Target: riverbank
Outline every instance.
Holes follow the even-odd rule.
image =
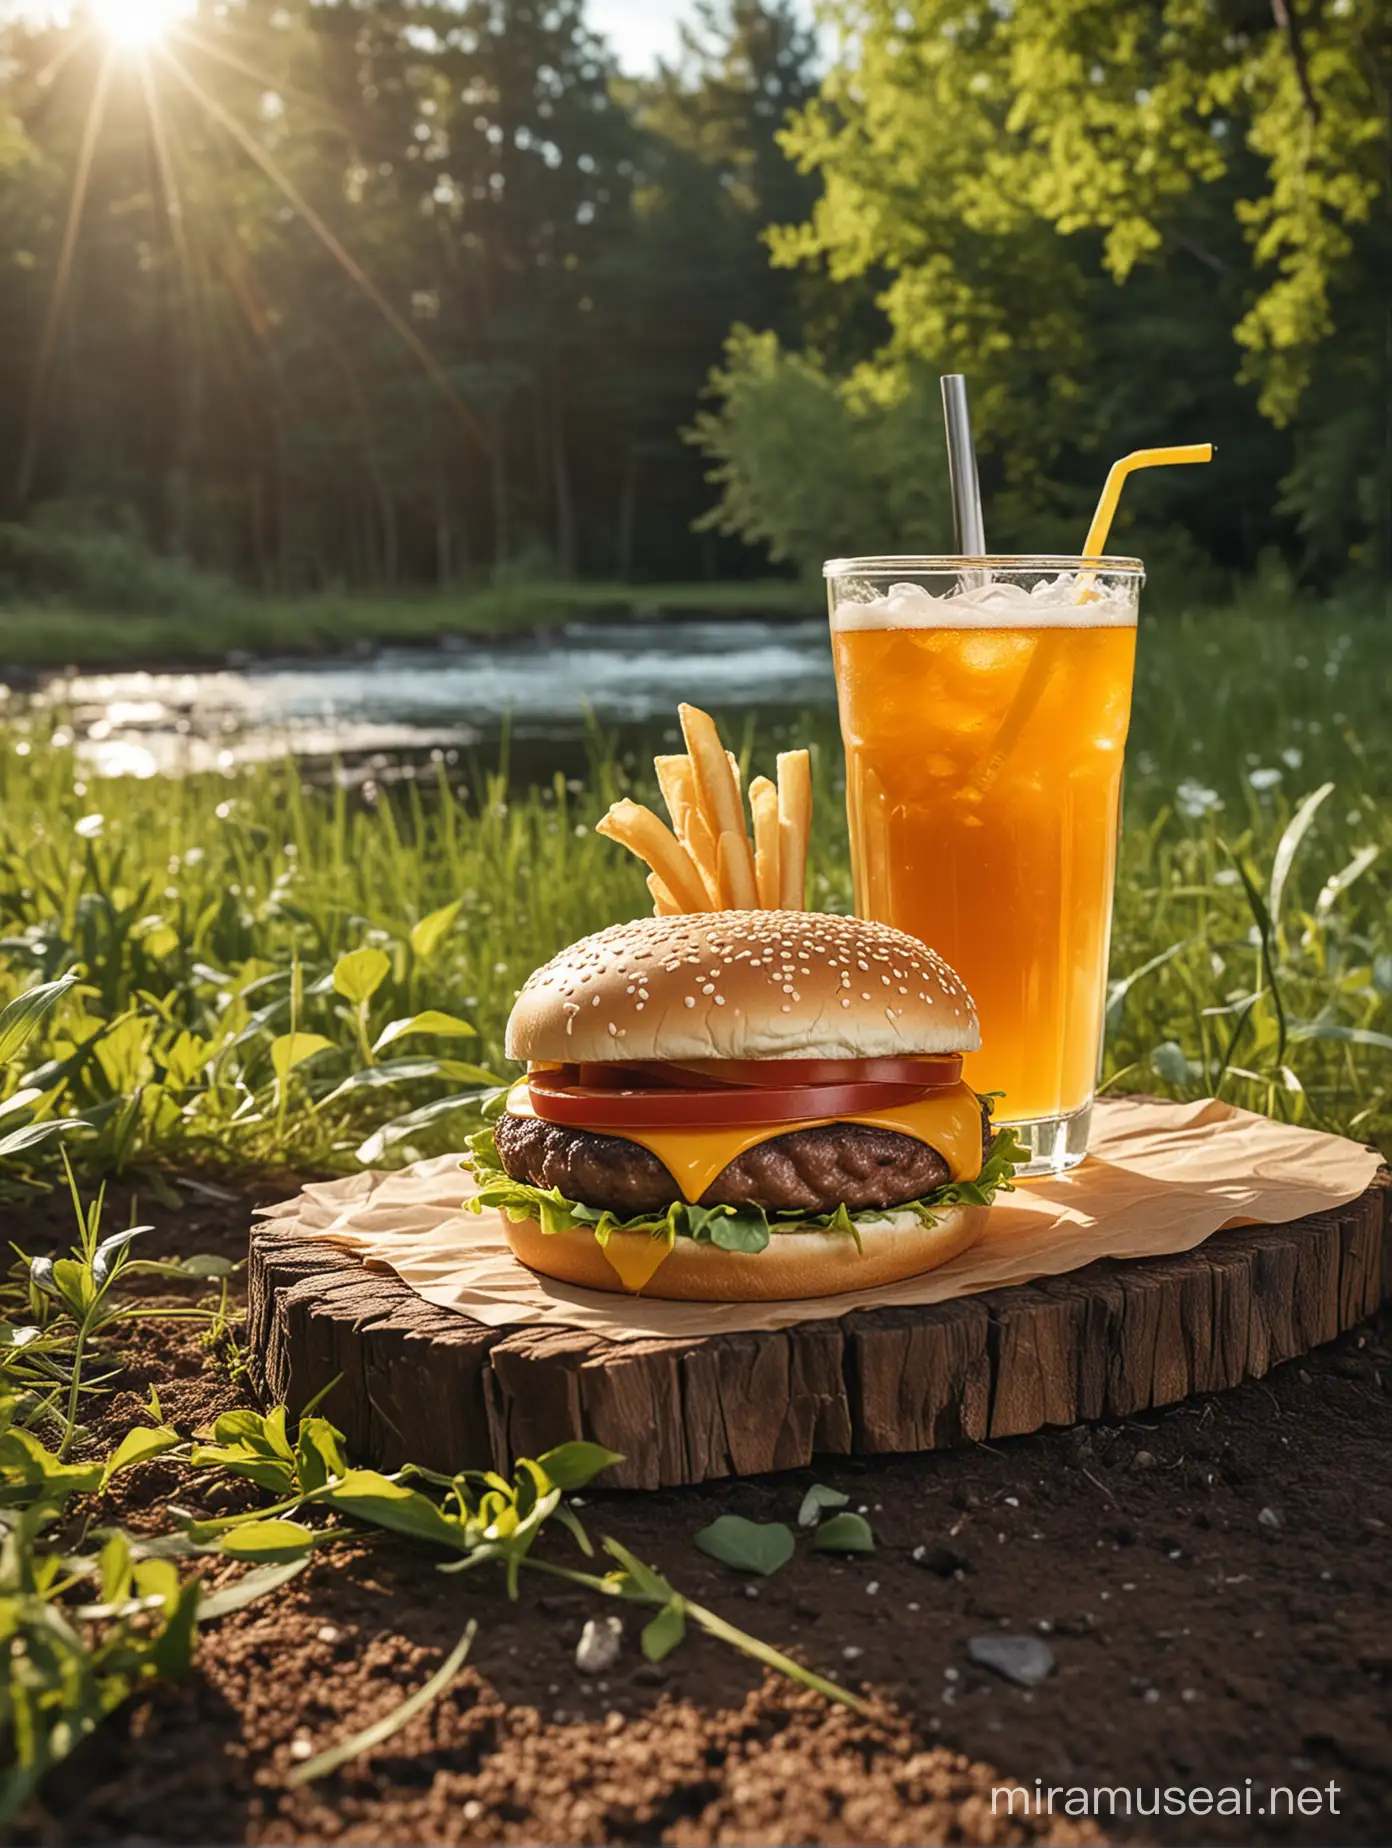
[[[813,606],[805,588],[794,579],[636,585],[610,582],[531,582],[443,594],[385,597],[324,594],[298,599],[231,599],[177,614],[131,615],[39,606],[0,609],[0,671],[32,673],[68,667],[180,666],[244,657],[325,655],[386,644],[423,643],[458,636],[514,635],[556,628],[578,618],[805,616]]]

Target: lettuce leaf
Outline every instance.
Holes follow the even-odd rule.
[[[889,1209],[871,1209],[852,1215],[842,1203],[832,1212],[816,1215],[793,1211],[768,1213],[756,1206],[704,1206],[677,1200],[661,1214],[621,1219],[614,1213],[567,1200],[556,1188],[544,1189],[511,1178],[501,1166],[491,1126],[469,1136],[466,1162],[480,1186],[467,1210],[498,1209],[513,1221],[536,1220],[545,1235],[590,1226],[602,1247],[614,1231],[646,1232],[669,1243],[679,1236],[728,1250],[753,1253],[764,1250],[777,1230],[814,1229],[851,1236],[860,1245],[860,1226],[884,1219],[889,1212],[912,1212],[927,1226],[956,1204],[989,1205],[998,1191],[1011,1191],[1014,1170],[1026,1156],[1010,1129],[998,1130],[976,1180],[948,1183],[921,1198]]]

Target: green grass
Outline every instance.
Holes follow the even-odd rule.
[[[656,585],[530,581],[459,593],[392,597],[324,595],[295,599],[233,599],[183,615],[106,614],[56,607],[0,608],[0,664],[37,667],[142,665],[224,659],[228,654],[329,653],[364,645],[429,641],[445,636],[545,630],[582,616],[801,614],[818,610],[821,598],[788,578],[750,581]]]
[[[456,1144],[466,1128],[475,1068],[503,1072],[502,1033],[514,992],[531,968],[572,938],[647,908],[639,867],[591,828],[616,792],[650,793],[641,775],[599,746],[587,784],[524,791],[470,770],[466,795],[445,774],[369,806],[303,783],[292,764],[167,783],[121,780],[87,785],[71,752],[14,731],[0,735],[0,994],[79,966],[85,979],[42,1029],[44,1110],[87,1116],[92,1130],[73,1155],[97,1170],[197,1162],[352,1165]],[[1385,628],[1375,619],[1331,612],[1261,616],[1229,610],[1149,623],[1142,636],[1114,938],[1109,1082],[1185,1096],[1219,1093],[1258,1109],[1392,1143],[1392,763],[1384,707]],[[849,908],[838,746],[825,716],[806,726],[817,745],[813,899],[823,909]],[[460,1017],[478,1029],[476,1039],[416,1037],[377,1058],[371,1050],[386,1024],[428,1007]],[[361,1007],[333,985],[336,960],[365,945],[386,952],[379,985]],[[271,1048],[292,1033],[317,1036],[314,1057],[278,1074]],[[789,727],[784,722],[758,731],[753,756],[765,768]],[[420,923],[457,903],[442,932]]]

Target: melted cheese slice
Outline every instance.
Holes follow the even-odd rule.
[[[673,1244],[665,1237],[657,1237],[645,1232],[612,1231],[601,1249],[605,1258],[627,1291],[636,1294],[642,1290],[670,1254]]]
[[[945,1157],[952,1181],[975,1180],[982,1168],[981,1106],[978,1099],[966,1084],[942,1088],[919,1102],[861,1114],[773,1124],[690,1128],[629,1128],[596,1132],[615,1135],[644,1147],[662,1161],[677,1182],[686,1200],[694,1203],[732,1160],[751,1148],[788,1132],[844,1121],[892,1130],[928,1144]],[[536,1117],[524,1079],[510,1094],[506,1108],[514,1115]],[[665,1244],[650,1240],[661,1252],[666,1257]],[[659,1257],[643,1282],[656,1270]]]

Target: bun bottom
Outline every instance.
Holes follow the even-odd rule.
[[[627,1286],[589,1228],[579,1227],[547,1236],[536,1221],[503,1221],[509,1243],[516,1257],[532,1270],[557,1280],[602,1292],[640,1294],[650,1298],[715,1302],[803,1299],[834,1295],[903,1281],[943,1265],[978,1241],[990,1209],[972,1204],[946,1208],[931,1226],[862,1228],[860,1251],[849,1236],[818,1231],[776,1233],[762,1253],[738,1253],[682,1237],[640,1289]],[[651,1255],[651,1235],[615,1233],[610,1239],[619,1261]]]

